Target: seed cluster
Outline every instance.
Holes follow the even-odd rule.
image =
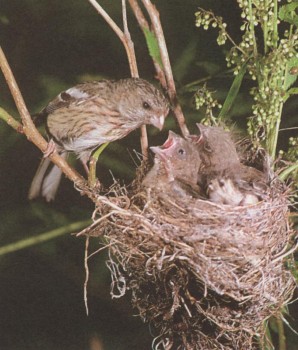
[[[200,10],[195,13],[196,19],[196,26],[199,27],[203,27],[204,30],[208,30],[210,26],[214,28],[218,28],[219,29],[219,33],[217,39],[218,46],[219,45],[224,45],[226,42],[227,38],[227,34],[226,30],[227,24],[223,22],[223,21],[222,17],[216,16],[211,12],[200,8],[198,9]]]
[[[228,40],[232,43],[232,47],[226,56],[227,66],[232,68],[235,75],[245,66],[250,78],[257,83],[250,91],[254,101],[252,108],[252,115],[248,121],[248,132],[256,145],[263,144],[272,156],[275,156],[278,132],[284,103],[289,96],[288,90],[295,81],[297,76],[298,56],[298,37],[296,8],[289,5],[279,6],[281,1],[267,0],[237,0],[243,22],[240,28],[243,33],[241,42],[236,44],[227,32],[227,27],[221,17],[217,17],[211,12],[200,9],[196,14],[196,26],[207,29],[211,26],[219,28],[218,44],[222,45]],[[203,103],[196,95],[196,107],[201,107]],[[283,31],[278,26],[282,20],[285,25]],[[211,104],[206,93],[206,104]]]
[[[215,109],[220,110],[223,106],[213,97],[213,93],[207,89],[206,85],[204,85],[204,86],[197,90],[196,94],[195,95],[195,99],[196,109],[201,109],[199,108],[204,107],[206,108],[205,115],[204,119],[202,120],[202,124],[216,124],[216,119],[214,116],[213,110]]]

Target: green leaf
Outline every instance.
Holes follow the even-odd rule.
[[[245,74],[246,72],[246,64],[242,66],[242,67],[237,75],[234,80],[229,91],[218,117],[220,118],[222,117],[226,117],[231,109],[233,104],[234,103],[237,96]]]
[[[298,58],[294,57],[290,59],[287,65],[287,69],[288,68],[285,75],[285,80],[284,87],[286,91],[294,84],[297,79],[298,75],[292,73],[292,69],[298,67]]]
[[[279,176],[280,179],[284,181],[293,173],[298,171],[298,162],[290,166],[284,170],[282,172]]]
[[[298,6],[298,1],[295,1],[291,3],[280,7],[279,14],[279,18],[282,20],[298,27],[298,17],[295,12],[295,11]]]
[[[162,62],[160,54],[160,52],[157,39],[155,36],[155,34],[148,29],[144,28],[144,33],[146,40],[147,45],[149,52],[150,55],[154,61],[156,61],[162,68]]]
[[[285,94],[283,98],[284,103],[289,99],[287,98],[291,97],[291,95],[297,95],[298,93],[298,88],[290,88]]]

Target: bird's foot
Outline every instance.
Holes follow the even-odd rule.
[[[55,142],[51,139],[48,143],[46,150],[42,153],[44,153],[43,157],[46,158],[48,157],[56,151],[57,151]]]

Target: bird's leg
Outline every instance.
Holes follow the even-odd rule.
[[[54,139],[50,139],[50,142],[49,140],[46,150],[42,153],[44,154],[43,157],[46,158],[48,157],[56,151],[57,151],[56,145],[54,141],[52,140]]]
[[[87,163],[87,161],[83,160],[81,160],[83,166],[87,176],[89,177],[89,172],[90,174],[89,169]],[[90,161],[91,163],[91,160]]]
[[[96,185],[97,185],[96,171],[96,167],[97,163],[99,157],[103,151],[108,145],[110,143],[104,143],[91,155],[89,163],[89,169],[87,170],[88,178],[88,182],[91,187],[93,187]],[[86,167],[88,166],[85,163]]]

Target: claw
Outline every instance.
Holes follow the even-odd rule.
[[[48,144],[46,150],[42,153],[44,153],[43,157],[46,158],[48,157],[56,151],[57,151],[55,142],[51,139]]]

